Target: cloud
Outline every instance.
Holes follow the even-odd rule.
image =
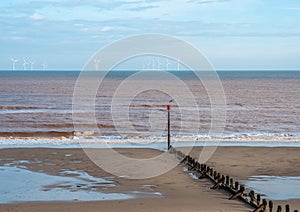
[[[13,36],[9,37],[7,36],[5,37],[0,37],[0,40],[4,40],[9,41],[9,40],[14,41],[19,41],[24,40],[27,38],[20,36]]]
[[[114,27],[110,26],[105,26],[101,28],[102,33],[103,32],[106,32],[110,31],[114,29]]]
[[[190,3],[203,4],[204,4],[219,3],[231,1],[232,0],[189,0],[186,2]]]
[[[146,6],[134,7],[127,9],[130,11],[142,11],[150,9],[159,8],[158,6],[150,5]]]
[[[102,0],[94,1],[96,0],[71,0],[73,1],[65,0],[46,0],[42,1],[38,0],[33,0],[29,2],[20,3],[20,6],[22,6],[22,8],[33,9],[40,9],[52,7],[59,8],[69,8],[67,9],[78,7],[95,7],[100,11],[106,10],[110,10],[118,8],[129,5],[138,5],[145,4],[148,2],[145,0],[136,0],[132,1],[116,0],[112,1]]]
[[[285,10],[300,10],[300,7],[289,7],[287,8],[282,8]]]
[[[45,17],[37,13],[35,13],[29,17],[34,20],[43,20],[44,18]]]

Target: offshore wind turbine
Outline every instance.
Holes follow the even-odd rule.
[[[99,68],[100,59],[94,59],[95,67],[98,72]]]
[[[28,61],[30,65],[30,69],[32,72],[33,68],[33,65],[36,63],[34,61],[28,60]]]
[[[152,61],[152,70],[155,70],[155,62],[153,58]]]
[[[45,63],[43,63],[42,66],[43,71],[47,70],[48,65]]]
[[[169,63],[170,65],[169,60],[168,58],[166,62],[166,66],[167,72],[169,69]]]
[[[177,59],[177,71],[179,71],[180,61],[181,60]]]
[[[11,57],[10,60],[11,58],[12,64],[12,70],[15,71],[15,66],[18,61],[18,60]]]
[[[24,71],[27,70],[27,65],[29,64],[25,59],[24,57],[23,59],[23,67]]]
[[[151,70],[151,65],[152,63],[151,62],[147,62],[147,69],[148,71]]]
[[[158,68],[158,70],[161,70],[161,66],[163,64],[159,61],[161,60],[157,60]]]

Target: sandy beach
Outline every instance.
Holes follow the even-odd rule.
[[[146,192],[152,192],[160,193],[162,196],[145,196],[141,195],[134,199],[122,200],[112,200],[83,202],[79,201],[57,202],[33,202],[0,204],[0,212],[17,211],[31,212],[40,211],[139,211],[253,211],[253,209],[241,202],[228,200],[229,194],[221,190],[210,190],[211,184],[208,180],[195,180],[187,173],[183,171],[183,165],[178,165],[177,167],[165,174],[154,178],[138,180],[131,180],[121,177],[114,177],[113,180],[117,186],[100,190],[102,192],[111,193]],[[237,180],[245,180],[248,176],[261,175],[300,176],[300,167],[296,165],[300,163],[299,152],[298,148],[291,148],[243,147],[219,147],[213,156],[207,163],[223,174],[227,174],[233,177]],[[112,175],[104,171],[94,164],[84,153],[82,149],[55,149],[47,148],[41,149],[28,148],[24,149],[0,149],[1,158],[0,163],[1,166],[7,164],[40,173],[46,173],[50,175],[60,175],[62,170],[79,170],[84,171],[92,176],[101,178],[112,177]],[[161,154],[160,150],[148,149],[124,149],[117,149],[117,151],[126,156],[136,158],[149,158]],[[274,201],[275,204],[290,204],[293,209],[300,208],[300,199],[296,200]],[[197,158],[202,147],[197,147],[192,150],[191,155]],[[149,188],[144,185],[153,185]]]

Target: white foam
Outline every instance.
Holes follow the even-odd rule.
[[[137,137],[133,136],[128,136],[124,138],[120,136],[95,136],[86,138],[85,136],[80,137],[74,136],[74,138],[63,138],[59,137],[55,138],[14,138],[10,137],[6,138],[0,138],[0,148],[21,147],[58,147],[67,146],[70,148],[75,147],[88,146],[92,148],[93,145],[99,148],[104,147],[112,147],[116,146],[125,147],[145,147],[156,148],[165,150],[167,138],[162,136]],[[220,138],[213,138],[206,135],[172,135],[171,140],[173,146],[207,146],[211,145],[224,146],[285,146],[300,147],[300,136],[297,134],[289,135],[269,134],[239,134],[225,135]]]

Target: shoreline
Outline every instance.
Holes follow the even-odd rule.
[[[61,140],[53,139],[24,139],[26,140],[20,139],[3,140],[0,136],[0,149],[27,148],[59,148],[63,149],[70,148],[130,148],[149,148],[161,150],[166,151],[167,147],[166,141],[159,141],[151,142],[144,140],[138,141],[141,143],[137,143],[130,140],[122,141],[97,141],[82,139],[65,139]],[[176,147],[200,147],[207,146],[230,147],[292,147],[296,148],[300,147],[300,139],[288,140],[280,140],[278,137],[278,140],[213,140],[215,139],[207,140],[202,140],[192,141],[188,140],[180,141],[171,141],[172,146]]]
[[[74,202],[62,201],[56,202],[31,202],[8,204],[0,204],[0,211],[54,211],[99,211],[99,208],[104,211],[151,211],[163,209],[165,211],[193,211],[197,210],[206,211],[254,211],[250,208],[239,201],[229,201],[227,195],[220,190],[213,191],[209,189],[212,184],[208,181],[203,181],[195,180],[187,173],[183,171],[183,166],[179,165],[164,175],[149,179],[139,180],[130,180],[123,178],[114,178],[118,183],[118,187],[107,189],[112,192],[119,192],[134,191],[140,189],[144,185],[156,185],[152,192],[158,192],[162,193],[163,197],[157,197],[131,199],[127,200],[112,200],[85,202],[76,201]],[[298,148],[284,147],[219,147],[207,164],[214,168],[223,174],[227,174],[237,180],[245,180],[249,177],[256,175],[264,175],[300,176],[300,167],[297,167],[300,161]],[[9,162],[2,159],[10,159],[11,166],[24,166],[23,168],[36,172],[40,171],[52,175],[58,175],[63,170],[82,170],[94,177],[108,177],[112,175],[105,172],[95,165],[84,153],[81,149],[76,149],[68,148],[64,149],[56,148],[12,148],[10,149],[0,149],[0,165],[2,166]],[[154,157],[162,153],[158,150],[145,148],[121,148],[116,150],[129,157],[145,158]],[[274,201],[275,204],[290,204],[292,208],[300,209],[300,199],[290,199],[292,200]],[[191,156],[198,157],[203,147],[194,147],[190,154]],[[13,161],[19,161],[24,160],[33,161],[38,158],[40,163],[13,163]],[[71,162],[76,160],[81,162],[75,164]],[[56,164],[51,166],[48,164]]]

